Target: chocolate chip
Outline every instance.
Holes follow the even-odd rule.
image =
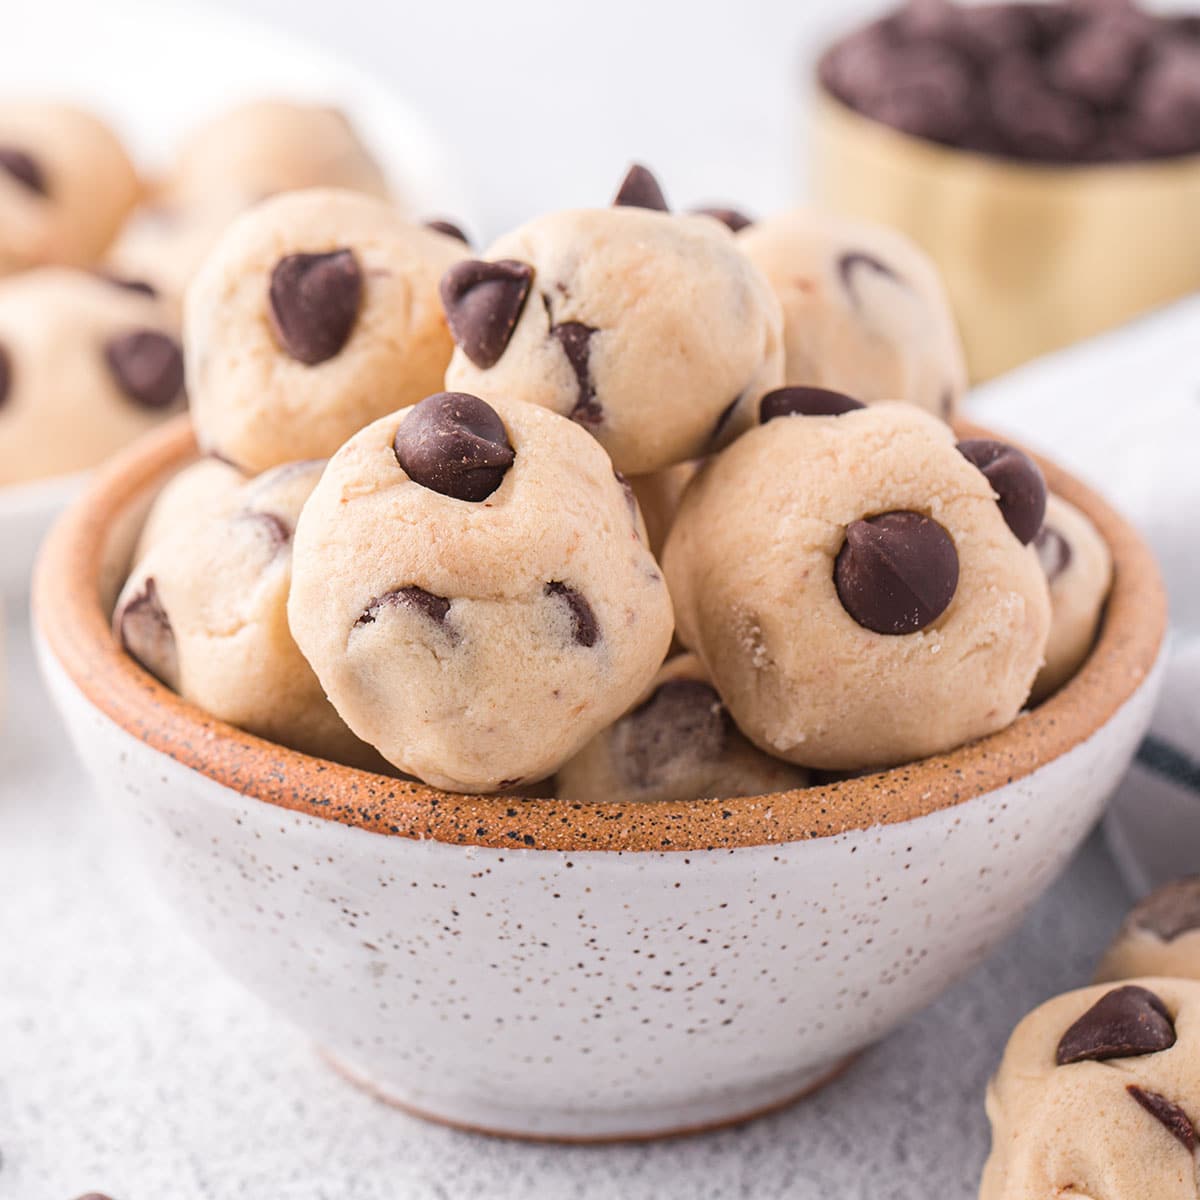
[[[1010,153],[1020,157],[1056,161],[1074,161],[1083,156],[1096,135],[1096,119],[1088,105],[1065,93],[1053,89],[1044,81],[1036,64],[1022,55],[999,60],[991,69],[986,83],[990,109],[995,127]]]
[[[760,424],[765,424],[774,418],[792,415],[813,416],[835,416],[866,407],[863,403],[839,392],[816,387],[800,386],[790,386],[774,390],[764,395],[760,404]]]
[[[754,223],[753,219],[740,211],[729,207],[700,207],[691,211],[698,215],[706,215],[712,217],[726,225],[731,231],[736,233]]]
[[[277,552],[290,543],[292,536],[292,529],[286,521],[276,514],[264,511],[247,509],[236,514],[236,519],[250,523],[267,539],[273,553]]]
[[[851,251],[841,255],[837,262],[837,270],[843,286],[855,306],[861,306],[861,298],[856,290],[856,276],[860,271],[878,275],[898,284],[903,284],[904,280],[890,266],[874,255],[863,251]]]
[[[1158,1093],[1148,1091],[1132,1084],[1127,1086],[1127,1091],[1143,1108],[1154,1116],[1184,1147],[1190,1155],[1195,1152],[1197,1138],[1194,1123],[1183,1109]]]
[[[569,612],[572,626],[572,636],[577,643],[585,647],[593,647],[600,638],[599,626],[592,607],[582,593],[569,585],[559,581],[553,581],[545,585],[545,594],[559,600],[565,604]]]
[[[721,438],[733,417],[745,394],[740,392],[733,400],[722,409],[715,424],[710,440],[715,443]]]
[[[159,294],[157,289],[149,282],[141,279],[124,277],[108,271],[98,271],[98,276],[106,282],[121,289],[143,295],[152,299],[157,299]]]
[[[161,409],[170,406],[181,397],[184,381],[183,353],[174,338],[158,330],[140,329],[109,339],[104,348],[106,365],[116,385],[126,397],[148,408]]]
[[[721,756],[733,723],[716,690],[702,681],[680,678],[663,682],[645,702],[630,712],[613,727],[611,747],[614,767],[624,782],[631,786],[646,788],[657,786],[665,781],[674,762],[684,758],[697,762],[713,762]]]
[[[516,457],[502,420],[493,408],[477,397],[465,393],[447,392],[428,397],[409,410],[400,423],[393,442],[394,453],[400,466],[413,481],[440,494],[463,501],[481,502],[497,490]]]
[[[1056,1063],[1060,1066],[1081,1062],[1136,1057],[1166,1050],[1176,1043],[1175,1029],[1166,1006],[1156,994],[1138,985],[1126,985],[1107,993],[1065,1031],[1057,1047]]]
[[[996,494],[1001,512],[1010,529],[1022,544],[1030,544],[1042,526],[1046,507],[1046,487],[1044,478],[1038,466],[1023,452],[1006,443],[989,439],[969,439],[958,443],[957,449],[983,473]]]
[[[1126,1090],[1137,1103],[1158,1120],[1187,1150],[1190,1154],[1194,1152],[1196,1145],[1196,1130],[1190,1118],[1184,1110],[1158,1093],[1145,1090],[1136,1085],[1129,1084]]]
[[[507,347],[531,289],[534,273],[530,265],[514,260],[492,261],[468,260],[453,265],[441,279],[440,295],[451,331],[457,344],[477,367],[488,369],[497,363]]]
[[[575,374],[578,385],[578,394],[570,417],[584,426],[595,427],[603,422],[603,409],[597,401],[589,365],[590,339],[598,330],[581,322],[570,321],[551,326],[549,334],[559,342]]]
[[[110,1197],[100,1193],[93,1192],[79,1197],[76,1200],[110,1200]]]
[[[1137,927],[1152,932],[1165,942],[1170,942],[1183,935],[1200,929],[1200,876],[1171,883],[1157,890],[1139,904],[1131,914],[1133,922]]]
[[[1047,63],[1047,79],[1058,89],[1076,96],[1092,105],[1103,106],[1116,104],[1131,87],[1144,55],[1148,25],[1129,10],[1117,9],[1110,11],[1098,11],[1060,45]]]
[[[1052,583],[1058,579],[1070,564],[1072,557],[1071,545],[1060,532],[1044,523],[1032,541],[1047,581]]]
[[[168,687],[177,687],[179,675],[178,651],[171,623],[159,596],[155,579],[148,576],[141,589],[117,608],[113,618],[113,631],[124,650],[151,674]]]
[[[446,622],[451,603],[449,599],[434,594],[418,586],[413,585],[394,590],[372,600],[356,621],[355,626],[362,626],[375,623],[379,613],[382,609],[390,607],[408,607],[416,609],[435,623],[440,625]]]
[[[464,231],[455,223],[442,219],[432,219],[424,222],[425,227],[431,230],[455,239],[470,247],[470,240]]]
[[[0,168],[29,190],[44,197],[49,193],[44,172],[38,161],[26,152],[18,148],[9,146],[0,146]]]
[[[315,366],[336,356],[346,345],[357,321],[363,297],[363,275],[354,252],[348,248],[324,253],[298,253],[281,258],[272,271],[269,288],[269,309],[276,336],[289,356],[307,366]]]
[[[949,606],[958,584],[959,565],[954,543],[943,527],[931,518],[912,511],[894,511],[854,522],[846,529],[846,540],[835,561],[834,578],[838,596],[847,613],[864,628],[883,635],[903,635],[917,632],[935,621]]]
[[[4,346],[0,343],[0,408],[4,407],[8,400],[11,389],[13,374],[10,356]]]
[[[655,176],[643,165],[634,163],[627,172],[613,201],[613,207],[635,207],[665,212],[670,210],[662,190]]]

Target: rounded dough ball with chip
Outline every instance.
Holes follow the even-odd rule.
[[[1011,532],[988,477],[959,451],[949,427],[909,404],[884,404],[830,416],[780,415],[746,434],[702,468],[687,490],[662,556],[683,643],[699,655],[742,732],[766,752],[809,767],[848,771],[890,765],[945,751],[1009,725],[1025,702],[1042,657],[1051,618],[1047,588],[1035,553]],[[1021,455],[1032,493],[1011,498],[1036,507],[1040,473]]]
[[[965,392],[967,381],[964,356],[943,285],[932,262],[911,241],[891,229],[799,209],[756,222],[739,232],[738,244],[769,280],[784,309],[785,383],[827,388],[848,393],[863,401],[903,400],[949,419]]]
[[[23,101],[0,103],[0,274],[26,269],[41,264],[87,266],[98,260],[139,197],[140,183],[128,155],[112,131],[95,116],[69,105]]]
[[[665,583],[648,549],[640,515],[602,448],[580,427],[550,411],[515,401],[448,393],[377,422],[354,437],[334,456],[299,523],[289,619],[298,642],[346,722],[396,766],[437,787],[478,792],[514,787],[550,774],[629,705],[653,678],[670,644],[673,617]]]
[[[125,584],[113,615],[114,632],[128,652],[162,682],[213,716],[269,740],[309,754],[365,768],[381,765],[377,755],[351,733],[328,700],[289,632],[286,608],[292,568],[292,539],[295,523],[324,466],[322,461],[284,465],[244,485],[220,514],[179,526],[150,547]]]
[[[1048,581],[1052,608],[1052,623],[1046,650],[1046,661],[1035,682],[1031,700],[1038,702],[1056,691],[1074,675],[1093,647],[1112,579],[1112,558],[1107,545],[1089,519],[1075,507],[1059,497],[1052,495],[1048,497],[1044,524],[1034,543]]]
[[[95,465],[183,406],[183,356],[166,313],[154,300],[95,275],[67,268],[46,267],[0,280],[0,485],[74,472]]]
[[[175,162],[163,186],[163,195],[172,203],[196,210],[218,210],[229,215],[278,193],[311,188],[341,188],[385,199],[389,192],[381,170],[344,113],[335,107],[264,98],[244,104],[221,114],[193,131],[181,146]]]
[[[570,417],[594,434],[623,473],[644,474],[706,454],[738,433],[755,414],[759,397],[782,380],[781,313],[764,276],[740,252],[731,232],[709,218],[620,206],[612,209],[558,212],[535,219],[491,245],[485,260],[462,263],[443,281],[443,297],[457,346],[446,377],[446,387],[522,399]]]
[[[758,795],[807,786],[809,776],[805,770],[765,755],[742,736],[696,657],[687,653],[669,661],[634,707],[593,739],[557,772],[555,794],[562,799],[581,802],[681,800]]]
[[[1071,992],[1044,1003],[1017,1025],[987,1094],[987,1110],[992,1126],[992,1150],[983,1174],[979,1200],[1038,1200],[1069,1196],[1103,1200],[1194,1200],[1197,1194],[1196,1122],[1200,1120],[1200,982],[1150,977],[1116,988],[1106,985]]]
[[[1132,909],[1098,967],[1096,977],[1099,981],[1117,980],[1149,975],[1178,977],[1200,980],[1200,876],[1169,883],[1146,897]]]
[[[316,190],[288,194],[263,203],[238,219],[226,231],[189,288],[185,301],[184,334],[192,411],[201,445],[252,471],[299,459],[327,456],[369,422],[439,389],[453,347],[438,297],[438,281],[449,266],[463,257],[466,248],[454,238],[410,224],[382,201],[345,191]]]

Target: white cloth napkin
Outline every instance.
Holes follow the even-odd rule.
[[[968,404],[968,415],[1047,454],[1097,488],[1142,531],[1158,556],[1168,586],[1173,632],[1164,693],[1148,736],[1133,767],[1113,798],[1107,821],[1108,841],[1131,888],[1140,895],[1172,877],[1200,873],[1200,295],[1116,331],[1037,361],[975,390]]]

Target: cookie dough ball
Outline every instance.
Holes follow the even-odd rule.
[[[300,511],[325,467],[320,461],[284,465],[243,486],[223,513],[181,525],[152,546],[127,581],[114,611],[113,628],[123,647],[154,676],[211,715],[271,741],[312,755],[367,768],[379,763],[375,754],[352,734],[335,711],[289,633],[286,608],[292,569],[292,536]]]
[[[184,527],[205,521],[234,507],[241,488],[247,483],[247,476],[236,467],[220,459],[208,456],[191,463],[168,481],[155,498],[144,523],[134,555],[134,563],[139,562],[151,548]]]
[[[965,360],[943,285],[932,262],[905,236],[886,228],[802,210],[778,215],[745,227],[737,238],[742,249],[767,277],[783,305],[786,359],[785,378],[789,385],[817,386],[847,393],[863,401],[905,400],[948,420],[962,398],[967,384]]]
[[[647,529],[650,547],[656,558],[660,556],[686,486],[697,470],[697,464],[689,462],[675,465],[650,474],[630,477],[629,481],[642,513]]]
[[[706,464],[687,489],[662,557],[683,641],[703,662],[741,730],[764,751],[808,767],[849,771],[892,765],[945,751],[1005,727],[1017,716],[1040,666],[1050,623],[1049,591],[1030,541],[1040,524],[1045,485],[1031,459],[999,443],[956,443],[949,427],[913,406],[893,403],[864,408],[845,396],[797,388],[773,393],[762,402],[766,421]]]
[[[162,307],[146,295],[91,274],[64,268],[44,268],[0,280],[0,485],[77,471],[95,465],[182,406],[184,373],[181,351]]]
[[[187,287],[229,223],[229,216],[208,211],[196,212],[159,206],[138,209],[125,224],[105,258],[103,270],[114,278],[141,285],[162,302],[177,325],[181,323],[183,299]]]
[[[264,202],[232,223],[190,286],[185,302],[184,330],[192,411],[201,445],[254,472],[297,459],[329,456],[358,430],[385,414],[411,404],[439,388],[453,347],[438,296],[438,280],[467,251],[456,239],[410,224],[383,202],[343,190],[295,192]]]
[[[1166,976],[1200,980],[1200,876],[1170,883],[1153,893],[1133,908],[1097,969],[1096,978],[1101,981],[1119,980],[1141,976]]]
[[[579,802],[677,800],[758,795],[807,786],[808,776],[804,770],[765,755],[742,737],[695,655],[684,654],[669,661],[634,707],[593,739],[557,773],[556,793],[561,799]]]
[[[140,187],[134,167],[119,141],[108,127],[92,115],[64,104],[13,102],[0,104],[0,274],[49,263],[84,267],[97,261],[138,199]]]
[[[382,172],[344,113],[334,107],[267,99],[247,103],[221,115],[194,131],[182,146],[163,191],[172,203],[195,210],[212,209],[230,215],[279,192],[313,188],[341,188],[384,199],[389,193]]]
[[[1104,1200],[1193,1200],[1197,1193],[1196,1124],[1200,1119],[1200,982],[1148,977],[1114,989],[1107,985],[1066,993],[1041,1006],[1017,1025],[986,1098],[992,1129],[992,1152],[984,1170],[979,1200],[1037,1200],[1073,1196]]]
[[[626,709],[650,682],[665,656],[672,634],[671,604],[660,572],[645,544],[640,516],[602,448],[580,427],[543,408],[505,399],[448,393],[369,425],[336,453],[299,522],[289,615],[296,639],[346,723],[397,767],[437,787],[474,792],[515,787],[547,776]]]
[[[595,435],[625,475],[645,474],[706,454],[739,432],[755,415],[760,395],[782,382],[781,318],[778,303],[760,272],[741,254],[730,231],[711,219],[622,206],[606,210],[560,212],[538,218],[494,243],[484,261],[461,262],[443,280],[442,294],[457,346],[446,377],[447,388],[519,398],[568,416]]]
[[[1093,647],[1112,579],[1112,559],[1107,545],[1089,519],[1075,507],[1059,497],[1050,494],[1047,501],[1045,521],[1034,543],[1049,585],[1052,608],[1052,623],[1045,656],[1046,661],[1035,682],[1031,699],[1035,704],[1055,692],[1073,676]]]

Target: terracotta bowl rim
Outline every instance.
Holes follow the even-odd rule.
[[[41,550],[34,577],[33,608],[36,633],[66,675],[93,707],[130,735],[193,771],[248,798],[384,835],[479,847],[565,851],[685,851],[722,850],[803,841],[912,820],[961,804],[1030,774],[1072,749],[1103,727],[1148,678],[1158,658],[1166,632],[1166,597],[1154,557],[1139,535],[1096,492],[1039,457],[1051,489],[1088,513],[1113,551],[1114,581],[1102,630],[1090,657],[1068,685],[1003,731],[936,757],[859,778],[782,793],[731,799],[623,804],[453,794],[306,756],[256,737],[210,716],[158,683],[119,648],[101,603],[101,571],[111,521],[198,453],[189,421],[183,416],[140,439],[94,478],[86,493],[60,517]],[[988,431],[959,422],[959,434],[985,437]]]
[[[879,139],[880,143],[924,157],[926,163],[946,169],[961,168],[966,164],[1042,185],[1077,188],[1082,184],[1101,186],[1136,179],[1148,182],[1151,175],[1165,185],[1175,184],[1178,173],[1200,171],[1200,152],[1115,162],[1063,163],[1012,158],[952,146],[900,130],[853,108],[829,89],[820,77],[820,67],[836,47],[832,45],[818,58],[812,85],[817,110],[815,120],[828,117],[853,127],[861,134]]]

